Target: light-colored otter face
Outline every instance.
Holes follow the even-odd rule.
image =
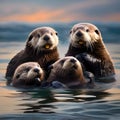
[[[102,39],[101,36],[101,34],[97,27],[95,25],[88,23],[79,23],[75,25],[74,25],[71,31],[70,32],[70,37],[72,46],[80,48],[78,47],[82,47],[80,46],[85,45],[87,47],[92,47],[93,43],[98,41],[98,40]]]
[[[70,87],[74,86],[78,86],[85,83],[86,82],[84,78],[82,67],[79,61],[75,58],[71,56],[67,56],[69,57],[65,57],[61,59],[60,59],[50,66],[51,71],[48,80],[47,78],[47,82],[56,81],[56,80],[62,83],[63,83],[69,87],[72,86]]]
[[[26,62],[28,63],[24,63],[19,66],[18,67],[15,71],[13,78],[14,83],[15,82],[20,81],[18,82],[23,81],[26,83],[28,83],[32,81],[38,80],[39,82],[43,79],[44,75],[44,73],[42,69],[38,63],[34,62]]]
[[[57,33],[53,28],[49,27],[42,27],[38,28],[34,30],[30,33],[28,38],[27,43],[28,44],[33,47],[33,48],[39,50],[37,51],[44,50],[51,50],[55,48],[58,44],[59,40],[58,39]]]
[[[80,63],[75,57],[69,56],[67,57],[65,57],[57,61],[52,65],[53,69],[55,68],[56,69],[60,69],[62,71],[63,70],[64,71],[68,71],[65,73],[68,73],[70,71],[79,71],[81,74],[82,70],[82,67]]]

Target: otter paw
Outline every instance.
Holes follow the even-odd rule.
[[[86,59],[88,54],[86,53],[82,53],[78,54],[74,57],[77,58],[80,62],[84,62],[85,58]]]
[[[52,87],[55,88],[66,88],[66,86],[62,83],[57,81],[53,81],[52,83]]]

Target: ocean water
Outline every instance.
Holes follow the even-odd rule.
[[[95,120],[120,120],[120,39],[119,41],[120,35],[120,23],[105,23],[93,23],[99,28],[101,32],[106,46],[109,51],[114,63],[115,68],[116,72],[116,77],[117,81],[113,84],[102,84],[101,86],[106,89],[99,90],[101,89],[88,90],[52,89],[26,89],[28,90],[13,88],[15,87],[6,86],[6,81],[4,77],[6,70],[7,65],[11,58],[19,51],[24,48],[26,39],[28,35],[34,28],[44,26],[50,26],[54,28],[58,33],[60,40],[58,48],[59,48],[60,56],[63,57],[66,52],[68,48],[69,42],[69,32],[74,23],[70,23],[66,24],[65,23],[53,24],[37,24],[15,23],[1,23],[0,26],[0,109],[0,119],[5,120],[27,120],[25,119],[34,120],[32,119],[39,120],[88,120],[86,119]]]

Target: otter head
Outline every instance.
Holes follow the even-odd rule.
[[[52,64],[50,68],[51,68],[50,77],[48,78],[48,82],[55,80],[53,79],[54,77],[56,81],[57,78],[58,81],[68,85],[69,87],[69,85],[72,86],[72,84],[76,84],[76,82],[78,86],[78,84],[82,84],[86,81],[84,79],[82,67],[79,61],[75,58],[71,56],[67,56],[69,57],[65,57],[57,61],[53,64]]]
[[[88,23],[77,23],[79,24],[75,24],[70,32],[70,37],[72,46],[78,48],[84,47],[83,46],[88,48],[92,48],[93,44],[96,42],[97,42],[102,39],[101,34],[99,30],[95,25]]]
[[[69,72],[70,71],[75,71],[75,72],[79,70],[80,70],[80,74],[82,72],[82,68],[80,62],[75,58],[71,56],[67,57],[64,58],[60,60],[62,61],[60,61],[62,70]]]
[[[39,27],[41,28],[37,28],[30,33],[28,37],[26,46],[32,47],[34,49],[38,51],[45,51],[52,50],[56,47],[57,47],[59,41],[58,38],[57,33],[53,28],[49,27]]]
[[[52,63],[52,68],[60,68],[62,70],[67,72],[72,71],[77,71],[77,69],[83,70],[82,69],[80,62],[74,57],[70,56],[66,57],[65,57],[57,61],[53,64]]]
[[[44,72],[38,63],[34,62],[26,62],[28,63],[24,63],[19,66],[18,67],[15,71],[13,78],[12,84],[14,85],[12,86],[33,86],[40,85],[42,80],[44,79]]]

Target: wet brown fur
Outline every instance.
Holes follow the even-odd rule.
[[[66,56],[76,56],[78,54],[83,53],[87,53],[93,56],[93,57],[98,59],[101,60],[101,74],[102,76],[100,77],[103,77],[115,74],[115,72],[112,60],[107,50],[107,49],[104,44],[102,39],[100,31],[98,30],[100,38],[100,40],[99,38],[96,42],[95,40],[92,46],[92,51],[90,47],[85,47],[87,46],[83,45],[77,48],[77,47],[72,46],[71,42],[68,50],[66,54]],[[89,29],[91,29],[91,25],[89,26],[88,24]],[[92,35],[91,37],[93,37]]]
[[[83,87],[86,83],[85,77],[84,77],[83,73],[82,68],[77,66],[79,68],[75,69],[71,68],[67,70],[62,69],[62,61],[64,59],[59,60],[59,62],[56,62],[55,65],[53,63],[53,69],[52,67],[51,72],[47,80],[48,83],[49,81],[49,83],[53,81],[58,81],[64,84],[68,87],[70,88],[72,87],[73,89],[73,87],[77,88],[78,86],[78,88]]]
[[[16,69],[12,79],[12,85],[15,87],[25,87],[36,86],[40,86],[42,81],[44,80],[45,75],[43,69],[41,73],[41,69],[39,65],[37,64],[39,63],[31,62],[26,62],[28,63],[24,63],[17,67],[17,69]],[[40,69],[39,73],[31,73],[33,74],[37,74],[31,78],[29,78],[27,77],[28,71],[29,73],[30,69],[34,69],[36,66]],[[35,80],[35,77],[40,78],[38,79],[41,80],[36,83],[37,80]],[[16,76],[20,75],[19,76],[19,77]],[[26,69],[29,69],[29,71],[28,70]],[[33,70],[32,72],[34,72]],[[21,76],[22,74],[22,78]]]
[[[38,31],[35,31],[31,34],[33,35],[30,35],[26,43],[26,46],[24,50],[22,50],[13,57],[9,63],[7,67],[6,74],[7,75],[5,75],[8,81],[7,81],[8,83],[6,84],[10,84],[11,82],[11,80],[15,71],[16,68],[21,64],[27,62],[38,62],[40,65],[45,71],[46,73],[47,71],[47,67],[51,64],[58,60],[59,58],[59,54],[57,48],[58,47],[55,47],[51,50],[36,50],[31,44],[29,41],[34,37],[32,36],[36,36],[37,32]],[[48,32],[45,30],[41,32],[43,33],[42,34],[44,34],[44,32]],[[46,74],[47,76],[47,73]]]

